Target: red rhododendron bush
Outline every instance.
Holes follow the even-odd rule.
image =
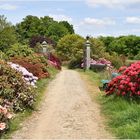
[[[24,67],[25,68],[34,75],[38,77],[39,79],[44,78],[46,78],[50,76],[48,70],[47,71],[48,66],[47,61],[43,56],[36,54],[32,55],[34,56],[30,56],[23,58],[25,57],[18,57],[20,56],[16,57],[12,57],[10,61],[14,63],[18,64]]]
[[[61,70],[61,62],[58,57],[54,55],[51,53],[50,52],[50,56],[48,62],[48,63],[54,67],[59,70]]]
[[[128,67],[126,67],[124,66],[119,69],[119,71],[121,74],[122,75],[118,76],[111,81],[108,85],[108,89],[107,87],[106,92],[108,95],[112,94],[116,94],[122,96],[132,97],[136,97],[140,96],[140,61],[136,62],[132,64]]]

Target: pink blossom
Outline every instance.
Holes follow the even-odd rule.
[[[4,122],[0,123],[0,129],[1,131],[5,129],[6,127],[6,123],[2,123]]]

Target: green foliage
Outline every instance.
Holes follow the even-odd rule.
[[[49,37],[57,42],[59,39],[65,35],[73,32],[73,27],[69,23],[64,21],[65,22],[58,22],[53,20],[53,18],[46,16],[39,18],[35,16],[34,16],[29,15],[25,17],[22,22],[16,25],[15,28],[18,35],[19,40],[23,43],[27,43],[31,37],[36,36],[45,36]]]
[[[84,40],[81,36],[74,34],[70,34],[72,35],[67,35],[60,39],[56,48],[58,55],[62,61],[69,61],[75,59],[79,59],[83,57],[83,48]]]
[[[126,46],[127,46],[126,50],[128,51],[128,57],[129,55],[132,56],[130,55],[134,56],[137,55],[140,50],[140,37],[139,36],[129,35],[131,36],[127,36],[123,37],[125,41]]]
[[[103,44],[104,43],[99,40],[100,39],[94,38],[90,38],[91,48],[91,57],[93,55],[97,55],[100,59],[100,57],[104,57],[105,49]]]
[[[20,56],[26,57],[32,55],[34,53],[33,50],[26,45],[22,45],[18,43],[13,45],[12,44],[11,49],[10,47],[8,51],[6,51],[6,55],[9,57]]]
[[[118,53],[119,55],[122,54],[123,54],[127,56],[132,58],[136,55],[137,55],[140,50],[140,37],[138,36],[133,35],[129,35],[129,36],[112,37],[111,36],[109,37],[99,37],[99,38],[104,44],[104,46],[107,52],[111,53],[114,52]]]
[[[124,66],[124,63],[122,59],[121,58],[117,53],[113,52],[110,56],[108,53],[105,53],[105,58],[106,58],[112,62],[112,65],[116,68],[120,68],[123,64]]]
[[[81,64],[82,60],[81,58],[77,59],[75,59],[77,58],[73,59],[69,62],[68,67],[69,69],[80,68],[81,68]]]
[[[3,15],[1,16],[0,14],[0,50],[3,51],[7,51],[11,45],[17,42],[16,37],[15,30],[14,29],[9,22],[8,23],[6,19]]]
[[[3,61],[0,61],[0,98],[1,96],[0,104],[4,105],[8,103],[13,110],[14,111],[21,111],[25,109],[26,108],[31,108],[33,106],[35,93],[32,87],[28,86],[23,79],[21,73],[18,72],[13,69]]]
[[[8,56],[3,52],[0,50],[0,59],[3,60],[8,60]]]
[[[17,33],[18,33],[18,37],[20,42],[25,43],[27,43],[29,38],[33,37],[31,36],[39,35],[38,29],[39,31],[40,27],[40,21],[38,17],[30,15],[29,15],[25,17],[21,23],[17,24],[15,28]]]
[[[128,51],[127,48],[127,44],[126,46],[124,38],[119,38],[121,39],[117,39],[111,42],[109,46],[110,50],[110,52],[114,51],[118,53],[119,54],[126,54],[126,56]]]
[[[140,60],[140,50],[136,56],[134,56],[134,60]]]
[[[43,16],[45,17],[41,17],[40,19],[42,22],[41,26],[42,24],[41,29],[42,35],[46,33],[46,30],[49,26],[54,23],[54,22],[53,18],[52,18],[48,16]],[[44,32],[43,33],[43,31],[44,31]],[[46,28],[46,27],[47,27],[47,28]]]
[[[51,39],[56,41],[57,43],[59,39],[68,34],[69,34],[68,29],[62,25],[56,22],[55,22],[49,26],[47,30],[47,37],[48,35]]]
[[[7,18],[3,15],[0,15],[0,31],[1,31],[5,28],[10,26],[10,24],[11,23],[7,22]]]
[[[12,45],[17,42],[16,38],[15,33],[12,27],[8,27],[4,28],[1,32],[0,30],[0,49],[1,51],[5,51],[6,52],[10,47]]]
[[[65,28],[66,27],[68,31],[70,34],[74,34],[74,32],[73,25],[71,25],[66,21],[62,21],[58,23],[62,24]]]
[[[111,36],[104,37],[102,36],[98,38],[104,43],[105,48],[107,52],[111,52],[109,45],[111,42],[115,40],[115,38]]]

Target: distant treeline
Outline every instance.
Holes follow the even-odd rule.
[[[29,44],[29,42],[32,37],[41,36],[47,37],[54,41],[57,44],[59,40],[63,38],[64,36],[75,33],[74,29],[72,25],[66,21],[60,21],[62,22],[55,21],[52,17],[46,16],[38,18],[37,16],[28,15],[19,23],[15,25],[13,25],[9,22],[7,20],[5,16],[4,15],[0,15],[0,50],[2,51],[6,50],[12,45],[16,43],[27,44]],[[101,42],[100,46],[104,47],[106,51],[107,52],[111,54],[114,52],[120,55],[121,54],[127,56],[132,59],[140,59],[140,36],[130,35],[126,36],[122,36],[116,37],[111,36],[105,37],[101,36],[97,38],[98,42]],[[95,46],[96,49],[99,46]]]
[[[68,34],[74,34],[74,32],[73,25],[70,24],[66,21],[60,21],[60,22],[53,20],[54,19],[48,16],[41,17],[39,18],[36,16],[29,15],[24,18],[23,21],[15,25],[13,25],[9,22],[8,22],[6,17],[4,15],[0,15],[0,50],[2,51],[6,50],[12,45],[16,43],[27,44],[28,44],[30,39],[35,36],[42,36],[47,37],[51,39],[57,43],[59,39]]]
[[[103,43],[106,50],[106,51],[110,53],[115,52],[119,54],[123,54],[123,55],[127,56],[132,59],[140,59],[140,36],[130,35],[126,36],[122,36],[116,37],[111,36],[107,37],[102,37],[102,36],[98,38],[103,42]]]

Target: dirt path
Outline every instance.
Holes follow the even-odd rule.
[[[70,139],[79,139],[83,138],[86,139],[91,138],[95,139],[102,138],[111,138],[111,136],[106,132],[102,123],[102,119],[100,115],[100,112],[97,104],[92,102],[90,98],[84,82],[81,78],[78,72],[70,70],[63,70],[57,75],[56,79],[51,82],[49,86],[48,91],[45,96],[42,106],[38,112],[34,113],[32,117],[24,124],[23,123],[23,128],[15,133],[12,138],[15,139]]]

